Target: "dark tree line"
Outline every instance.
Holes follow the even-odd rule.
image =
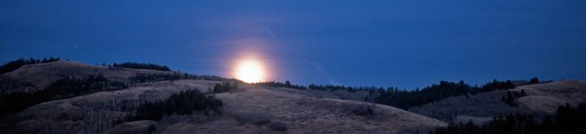
[[[154,74],[150,74],[138,73],[130,77],[129,78],[132,83],[145,82],[157,81],[170,80],[175,80],[182,79],[182,75],[177,73],[169,74],[159,74],[161,73]],[[187,75],[186,73],[185,75]],[[183,78],[185,78],[184,76]]]
[[[140,69],[160,70],[161,71],[171,71],[170,68],[164,65],[159,65],[151,63],[140,63],[130,62],[126,62],[124,63],[113,63],[112,66],[113,67],[129,68]]]
[[[310,84],[306,87],[307,86],[292,84],[291,82],[287,81],[283,82],[271,81],[269,82],[264,82],[252,83],[255,85],[267,86],[274,87],[284,87],[298,89],[306,90],[308,89],[315,90],[328,91],[345,90],[350,92],[361,91],[373,91],[381,89],[382,91],[382,86],[381,88],[377,87],[354,87],[338,85],[326,85]]]
[[[191,114],[195,112],[202,112],[206,114],[222,112],[219,110],[223,106],[223,102],[221,100],[217,99],[211,94],[207,94],[203,93],[196,89],[193,90],[182,91],[172,95],[168,98],[163,100],[148,102],[144,102],[139,105],[134,116],[129,117],[128,121],[141,120],[158,120],[162,119],[166,115],[182,115]]]
[[[24,92],[4,93],[0,94],[0,108],[2,113],[14,113],[19,112],[29,107],[43,102],[61,99],[68,98],[100,91],[119,90],[127,87],[124,83],[118,82],[111,82],[106,78],[101,75],[91,75],[82,79],[66,76],[59,79],[44,89],[40,91],[32,92]]]
[[[33,64],[46,63],[60,60],[61,59],[57,58],[50,57],[49,59],[45,58],[41,59],[29,58],[28,59],[22,58],[17,60],[11,61],[1,66],[0,67],[0,74],[3,74],[17,69],[24,65]]]
[[[221,81],[225,79],[215,76],[209,76],[205,75],[203,76],[195,75],[184,73],[161,74],[161,73],[148,74],[142,73],[138,73],[128,78],[133,83],[150,82],[155,81],[174,80],[186,79],[205,80]]]
[[[371,100],[377,103],[384,104],[404,109],[408,109],[409,107],[418,106],[431,102],[437,101],[449,97],[463,95],[467,94],[476,89],[466,84],[462,81],[458,83],[442,81],[438,84],[433,84],[432,86],[426,87],[422,89],[418,89],[411,91],[404,90],[400,90],[396,88],[389,88],[386,90],[378,90],[378,92]]]
[[[470,93],[474,94],[479,93],[492,91],[500,89],[502,90],[507,89],[512,89],[516,87],[514,83],[509,80],[505,81],[502,81],[494,80],[485,84],[481,87],[480,88],[476,87],[473,88],[477,88]]]
[[[445,98],[464,95],[468,96],[469,94],[473,95],[479,93],[492,91],[497,90],[503,90],[515,88],[515,85],[509,80],[505,81],[501,81],[493,80],[493,81],[483,85],[482,87],[475,86],[471,86],[462,81],[457,83],[453,82],[442,81],[438,84],[434,84],[431,86],[426,87],[422,89],[417,89],[409,91],[405,90],[400,90],[397,88],[389,88],[386,90],[378,90],[376,94],[372,95],[371,94],[371,98],[367,98],[367,101],[372,101],[377,103],[384,104],[404,109],[407,109],[411,107],[420,106],[428,103],[437,101],[441,100]]]
[[[348,87],[340,85],[325,85],[309,84],[308,87],[308,89],[320,90],[325,91],[330,90],[328,91],[343,90],[353,91],[362,90],[373,90],[377,88],[373,87]]]
[[[536,134],[540,133],[547,134],[582,134],[586,133],[586,123],[583,122],[586,120],[586,103],[582,103],[576,107],[572,107],[568,105],[558,107],[557,112],[552,116],[547,116],[542,119],[538,118],[534,115],[529,114],[523,115],[518,114],[514,115],[512,114],[502,117],[498,117],[487,123],[481,126],[477,126],[470,122],[463,124],[450,125],[450,126],[443,128],[438,128],[430,134]]]
[[[263,82],[253,83],[254,85],[258,85],[274,87],[284,87],[298,89],[308,89],[304,86],[300,85],[296,85],[292,84],[288,81],[282,82],[271,81],[269,82]]]
[[[471,86],[462,81],[457,83],[453,82],[442,81],[438,84],[434,84],[430,86],[420,89],[419,88],[412,90],[401,90],[395,87],[390,87],[386,88],[380,87],[349,87],[338,85],[321,85],[311,84],[306,87],[292,84],[288,81],[284,83],[280,82],[265,82],[255,83],[259,85],[277,87],[286,87],[298,89],[304,89],[328,91],[345,90],[349,92],[364,91],[369,91],[370,95],[364,98],[365,101],[388,105],[403,109],[407,109],[415,106],[419,106],[446,98],[463,95],[474,95],[479,93],[497,90],[505,90],[515,88],[515,85],[510,80],[504,81],[493,80],[481,86]]]

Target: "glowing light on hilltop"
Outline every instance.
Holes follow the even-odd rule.
[[[242,60],[237,66],[235,71],[235,75],[236,79],[238,79],[248,83],[252,83],[259,82],[263,81],[265,76],[265,71],[263,66],[259,61],[253,60]]]

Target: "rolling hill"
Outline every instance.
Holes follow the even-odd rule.
[[[197,76],[178,72],[96,66],[70,61],[57,61],[53,62],[22,66],[16,70],[0,75],[2,92],[7,94],[12,93],[31,93],[43,91],[64,76],[71,76],[77,78],[82,78],[94,75],[99,75],[107,78],[106,84],[116,82],[125,84],[124,88],[108,89],[109,86],[99,86],[98,90],[90,90],[73,95],[55,95],[50,100],[35,104],[19,112],[1,114],[2,121],[0,125],[1,133],[147,133],[151,132],[162,133],[313,133],[405,133],[426,132],[437,127],[447,126],[446,122],[389,106],[351,100],[343,100],[336,97],[324,97],[310,90],[303,90],[280,87],[271,87],[247,84],[234,80],[208,76]],[[188,90],[196,90],[210,94],[223,102],[220,113],[213,114],[197,113],[186,115],[169,115],[160,120],[127,120],[142,103],[163,100],[177,93]],[[218,84],[227,82],[236,83],[238,88],[223,93],[213,93],[212,89]],[[164,76],[160,79],[136,80],[136,76],[145,74],[153,77]],[[168,76],[178,76],[170,80]]]

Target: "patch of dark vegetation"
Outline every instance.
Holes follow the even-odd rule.
[[[375,106],[373,105],[361,105],[352,109],[352,113],[353,113],[360,116],[364,116],[370,118],[374,118],[375,112],[374,110]]]
[[[515,102],[514,104],[514,100],[521,97],[526,96],[526,94],[524,90],[519,91],[521,92],[513,91],[507,91],[507,95],[502,97],[501,101],[502,101],[509,105],[509,106],[513,106],[514,107],[518,105]]]
[[[232,83],[232,84],[228,82],[224,82],[220,84],[220,83],[215,84],[213,90],[214,93],[222,93],[230,91],[236,89],[238,89],[238,84],[236,83]]]
[[[148,82],[157,81],[174,80],[187,79],[202,80],[221,81],[226,79],[217,76],[213,76],[203,75],[204,76],[195,75],[184,73],[160,74],[162,73],[144,74],[146,73],[138,73],[128,78],[130,79],[131,83],[137,83]]]
[[[292,84],[288,81],[282,82],[271,81],[269,82],[264,82],[252,83],[255,85],[267,86],[274,87],[284,87],[298,89],[308,89],[304,86],[300,85],[296,85]]]
[[[1,66],[0,67],[0,74],[4,74],[5,73],[10,72],[19,68],[22,66],[32,64],[48,63],[49,62],[59,61],[61,59],[57,58],[50,57],[49,59],[45,58],[41,59],[29,58],[28,59],[22,58],[17,60],[11,61]]]
[[[159,65],[151,63],[140,63],[130,62],[127,62],[123,63],[114,63],[110,66],[113,67],[127,68],[140,69],[148,69],[152,70],[167,71],[171,71],[170,68],[164,65]]]
[[[535,116],[530,114],[522,115],[517,114],[517,115],[510,114],[504,117],[498,117],[486,124],[481,126],[474,125],[471,121],[465,124],[450,125],[450,126],[443,128],[438,128],[430,134],[525,134],[523,133],[532,134],[540,133],[549,134],[582,134],[586,133],[586,124],[582,122],[586,119],[586,103],[582,103],[576,107],[572,107],[568,105],[558,107],[557,112],[552,116],[547,116],[541,119],[540,119]]]
[[[155,133],[157,129],[155,125],[150,125],[152,126],[149,126],[147,133],[150,134],[154,134]]]
[[[214,97],[213,94],[209,94],[203,93],[196,89],[191,90],[183,91],[174,94],[165,100],[161,100],[149,102],[144,102],[140,104],[137,108],[135,113],[127,119],[127,121],[146,120],[160,120],[166,115],[185,115],[192,114],[196,112],[201,112],[207,115],[209,114],[220,113],[220,109],[223,105],[222,101]]]
[[[272,130],[281,131],[286,131],[287,129],[287,125],[285,123],[279,122],[272,122],[268,125]]]
[[[22,92],[4,93],[0,94],[0,108],[1,113],[14,113],[19,112],[29,107],[43,102],[62,99],[68,98],[91,93],[102,91],[110,91],[122,89],[127,88],[126,84],[120,82],[110,81],[102,75],[91,75],[84,78],[79,79],[74,77],[65,76],[59,79],[47,87],[43,90],[34,92]]]

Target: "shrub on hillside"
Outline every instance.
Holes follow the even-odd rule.
[[[539,79],[536,77],[533,78],[529,80],[531,81],[528,83],[532,84],[535,84],[540,83]]]
[[[237,83],[234,83],[232,84],[228,82],[224,82],[220,84],[220,83],[215,84],[214,89],[213,87],[213,92],[216,93],[220,93],[227,92],[234,89],[237,89],[238,87]]]

